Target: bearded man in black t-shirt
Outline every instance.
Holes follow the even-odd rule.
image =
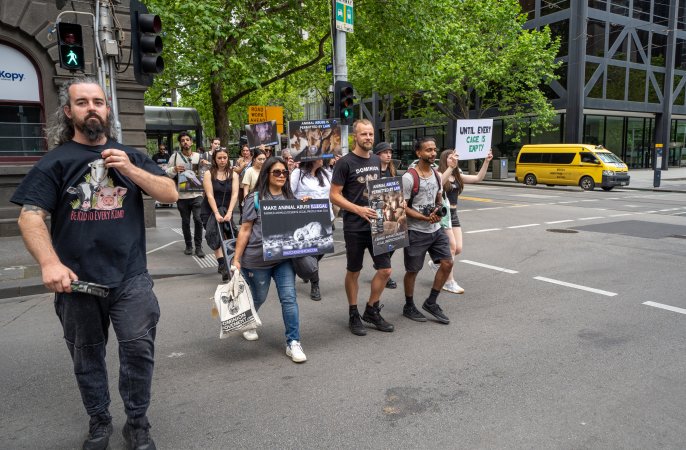
[[[19,226],[27,248],[40,266],[44,285],[55,294],[55,309],[63,327],[65,341],[73,360],[74,370],[84,406],[90,417],[88,438],[83,445],[83,449],[106,449],[113,429],[109,408],[110,401],[105,354],[110,321],[119,341],[120,372],[119,386],[127,418],[122,431],[130,449],[154,449],[146,414],[149,403],[154,360],[154,338],[160,311],[146,263],[143,192],[164,203],[174,203],[178,197],[173,181],[147,156],[114,140],[113,117],[101,86],[92,77],[69,80],[60,90],[60,103],[55,127],[48,131],[57,147],[46,154],[30,171],[10,199],[21,207]],[[105,289],[99,296],[72,291],[72,283],[76,280],[101,284]],[[45,221],[50,214],[51,230],[47,228]]]
[[[370,121],[363,119],[353,123],[353,133],[355,141],[355,149],[338,160],[334,167],[331,184],[330,201],[341,208],[343,217],[344,238],[346,246],[347,268],[345,280],[345,288],[349,306],[349,326],[352,333],[361,336],[366,335],[367,332],[362,320],[372,324],[381,331],[390,332],[394,330],[393,325],[385,321],[380,314],[380,298],[391,275],[391,262],[389,253],[374,256],[370,220],[377,217],[377,212],[369,207],[369,199],[366,185],[367,181],[380,178],[380,160],[372,151],[374,143],[374,128]],[[365,249],[372,257],[376,271],[371,283],[370,295],[364,314],[360,317],[357,305],[359,286],[358,279],[362,268]]]

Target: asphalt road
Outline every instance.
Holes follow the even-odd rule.
[[[149,413],[158,448],[298,448],[685,448],[686,300],[686,194],[627,191],[585,192],[575,189],[528,189],[489,185],[468,186],[462,197],[460,217],[464,232],[464,251],[455,269],[457,281],[467,290],[464,295],[441,294],[438,301],[452,320],[451,325],[412,322],[402,317],[403,290],[385,291],[383,315],[397,327],[393,334],[369,330],[367,337],[356,337],[347,330],[347,308],[342,284],[345,256],[326,257],[321,264],[323,301],[315,303],[307,298],[308,285],[299,284],[302,342],[309,362],[297,366],[285,356],[280,308],[273,292],[260,313],[264,323],[258,341],[248,342],[239,337],[219,341],[218,323],[210,317],[210,298],[216,286],[217,274],[167,278],[155,282],[163,316],[159,327],[153,401]],[[3,363],[0,369],[0,448],[80,448],[87,424],[49,294],[0,303],[0,345]],[[125,418],[117,391],[116,346],[110,343],[110,371],[115,429],[111,448],[124,448],[120,430]],[[428,268],[419,275],[415,299],[428,294],[432,278]],[[369,260],[361,277],[361,298],[368,296]],[[402,280],[402,253],[394,255],[395,280]]]

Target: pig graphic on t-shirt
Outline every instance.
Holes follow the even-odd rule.
[[[103,187],[95,194],[96,198],[94,209],[103,210],[110,210],[119,208],[119,199],[123,197],[127,192],[127,188],[119,187]]]

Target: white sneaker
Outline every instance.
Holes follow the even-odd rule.
[[[435,264],[431,259],[428,263],[428,265],[435,275],[436,272],[437,274],[438,268],[439,268],[437,264]]]
[[[292,359],[292,361],[297,363],[306,362],[307,358],[302,349],[301,345],[299,341],[293,340],[287,346],[286,351],[286,355]]]
[[[447,282],[443,285],[443,290],[456,294],[462,294],[464,293],[464,289],[458,285],[456,281],[455,280],[451,280]]]
[[[257,332],[256,329],[251,329],[243,332],[243,336],[246,340],[250,341],[254,341],[258,339],[259,337]]]

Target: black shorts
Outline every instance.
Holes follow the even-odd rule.
[[[418,272],[422,269],[427,250],[432,261],[448,260],[452,261],[453,257],[451,253],[449,240],[444,229],[442,228],[432,233],[425,233],[412,230],[408,230],[409,246],[404,248],[404,258],[405,270],[408,272]]]
[[[451,227],[455,228],[456,227],[460,227],[460,224],[459,219],[457,213],[457,208],[452,208],[450,209],[451,219]]]
[[[344,229],[344,239],[346,247],[346,251],[347,265],[346,269],[351,272],[359,272],[363,267],[364,253],[367,249],[372,257],[375,270],[383,269],[387,269],[391,268],[391,261],[390,254],[386,253],[376,256],[373,253],[373,246],[371,232],[366,231],[362,232],[346,232]]]

